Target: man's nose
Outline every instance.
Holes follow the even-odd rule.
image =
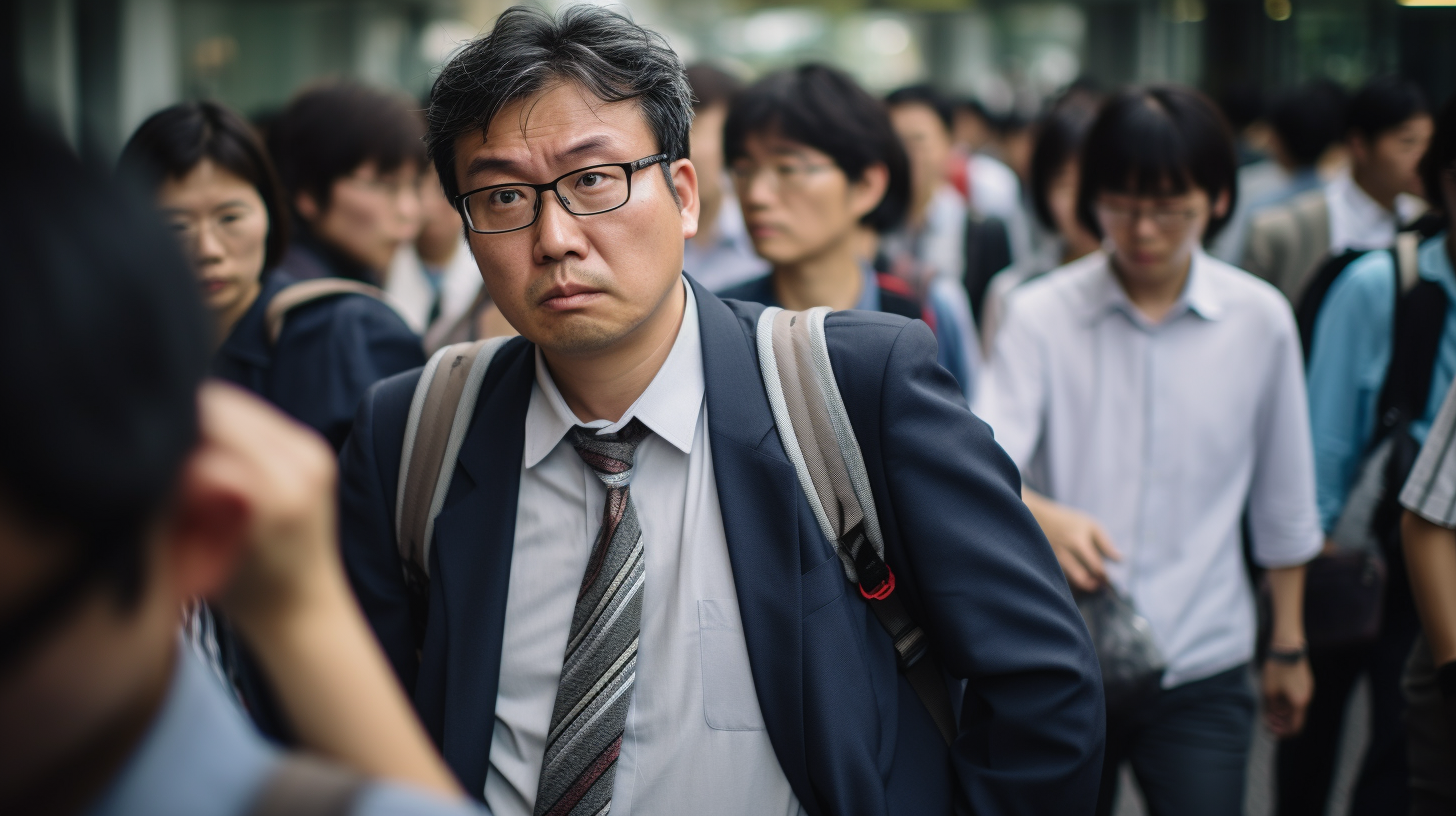
[[[543,193],[538,217],[534,226],[536,237],[536,260],[541,263],[561,260],[570,255],[584,258],[587,253],[587,243],[577,216],[570,213],[563,201],[553,192]]]

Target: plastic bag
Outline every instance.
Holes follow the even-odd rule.
[[[1159,692],[1166,667],[1165,657],[1154,640],[1150,624],[1136,610],[1130,601],[1109,585],[1095,592],[1078,594],[1077,605],[1089,631],[1101,668],[1108,720],[1124,719],[1130,714],[1151,705]]]

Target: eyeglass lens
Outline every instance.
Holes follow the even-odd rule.
[[[538,189],[523,184],[493,187],[470,194],[463,199],[463,208],[473,230],[487,232],[501,232],[523,228],[534,221],[541,205]],[[556,181],[555,192],[559,203],[574,215],[591,215],[619,207],[626,203],[630,189],[628,173],[622,166],[600,166],[579,171]]]

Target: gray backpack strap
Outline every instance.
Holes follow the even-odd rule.
[[[415,388],[404,433],[396,500],[396,542],[411,593],[424,594],[428,588],[430,550],[434,523],[446,498],[462,444],[475,409],[483,380],[495,354],[511,337],[499,337],[443,347],[429,359]]]
[[[298,282],[279,290],[265,308],[265,325],[270,345],[275,344],[281,335],[287,314],[300,306],[324,298],[347,294],[361,294],[388,303],[387,297],[381,289],[361,282],[342,278],[327,277]]]
[[[931,716],[947,744],[953,743],[957,730],[948,689],[922,629],[911,618],[900,595],[895,593],[895,577],[885,562],[884,541],[865,464],[829,360],[824,322],[831,309],[822,306],[796,313],[769,306],[759,317],[756,336],[760,369],[780,440],[795,468],[803,492],[822,531],[839,556],[847,579],[857,586],[893,642],[900,667]]]
[[[292,754],[283,758],[269,777],[251,806],[246,812],[247,816],[348,816],[367,782],[364,777],[346,768],[300,754]]]

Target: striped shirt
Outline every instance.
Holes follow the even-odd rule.
[[[1447,393],[1409,477],[1399,496],[1401,506],[1435,524],[1450,528],[1456,527],[1456,443],[1456,390],[1453,386]]]

